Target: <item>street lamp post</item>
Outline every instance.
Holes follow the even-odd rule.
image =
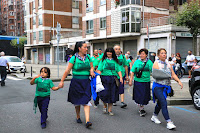
[[[57,26],[56,30],[57,34],[57,57],[58,71],[58,79],[59,77],[59,44],[61,36],[60,32],[61,30],[61,24],[57,22]]]

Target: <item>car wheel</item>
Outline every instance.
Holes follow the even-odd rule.
[[[180,77],[181,79],[183,75],[181,71],[177,71],[177,73],[176,73],[178,78],[180,79]]]
[[[193,91],[192,95],[192,99],[194,106],[197,110],[200,110],[200,86],[199,86],[195,87],[195,89]]]

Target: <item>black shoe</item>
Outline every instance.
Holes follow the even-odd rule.
[[[1,86],[5,86],[5,82],[1,82]]]
[[[87,122],[86,124],[86,128],[88,128],[93,125],[92,124],[91,122]]]
[[[143,109],[141,110],[139,110],[140,116],[143,117],[146,115],[146,111]]]
[[[78,122],[76,123],[82,123],[81,119],[79,118],[75,120]]]
[[[123,102],[121,102],[121,108],[123,108],[127,107],[127,104]]]
[[[45,122],[41,124],[41,128],[44,129],[46,128],[46,122]]]

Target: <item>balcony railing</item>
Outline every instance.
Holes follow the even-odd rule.
[[[178,31],[176,30],[183,31],[188,31],[189,29],[187,27],[179,26],[176,25],[176,18],[172,16],[164,16],[166,17],[161,17],[157,18],[149,19],[142,22],[141,28],[143,28],[142,31],[142,32],[146,32],[147,25],[149,24],[149,32],[167,31]]]

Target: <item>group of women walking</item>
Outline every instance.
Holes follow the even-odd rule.
[[[138,105],[139,111],[140,116],[145,116],[146,112],[144,106],[148,104],[151,99],[151,81],[150,77],[151,73],[155,80],[154,80],[152,88],[152,92],[154,101],[157,100],[157,103],[153,114],[151,120],[157,124],[161,123],[158,119],[158,113],[162,110],[163,115],[167,123],[167,128],[172,129],[176,128],[176,127],[171,120],[168,113],[167,104],[166,100],[167,94],[171,92],[171,88],[170,83],[171,77],[175,79],[179,84],[182,89],[183,85],[177,77],[172,68],[166,59],[167,57],[165,49],[159,49],[157,54],[159,59],[154,62],[154,65],[148,58],[148,50],[144,48],[139,51],[139,58],[135,61],[133,65],[128,58],[121,54],[121,48],[117,45],[113,48],[107,48],[103,54],[99,55],[96,53],[94,57],[90,57],[87,53],[87,44],[83,42],[78,42],[75,46],[74,53],[70,60],[68,65],[64,73],[60,83],[58,87],[63,88],[65,79],[72,69],[73,77],[69,89],[68,98],[68,102],[70,102],[74,105],[76,113],[76,119],[77,123],[82,123],[80,116],[80,110],[81,104],[84,108],[86,124],[86,128],[91,127],[90,117],[91,95],[92,97],[90,82],[90,77],[96,77],[95,72],[100,74],[102,85],[104,86],[104,90],[103,90],[98,93],[98,97],[100,98],[103,103],[103,112],[111,116],[113,116],[112,106],[116,104],[117,101],[121,100],[121,108],[125,108],[127,105],[124,101],[124,83],[128,82],[131,87],[134,76],[133,99]],[[166,76],[159,77],[157,74],[159,73]],[[96,70],[93,65],[93,61],[96,68]],[[129,79],[129,73],[131,70],[130,77]],[[132,67],[130,70],[130,66]]]

